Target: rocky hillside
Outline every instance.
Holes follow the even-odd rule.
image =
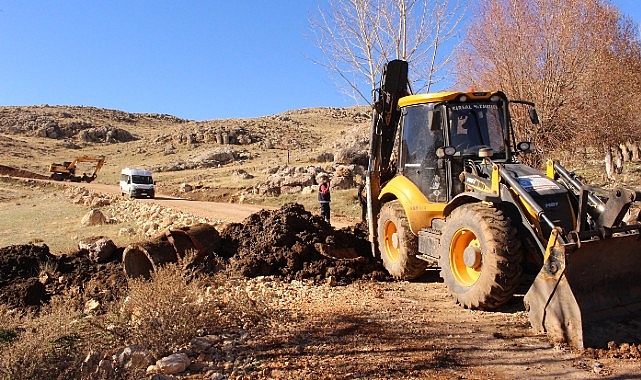
[[[66,161],[82,155],[105,155],[108,162],[99,175],[97,182],[116,183],[120,169],[126,166],[146,167],[155,171],[161,190],[171,193],[194,189],[225,189],[224,193],[245,197],[256,194],[264,195],[299,192],[314,182],[317,173],[339,171],[346,174],[343,187],[352,187],[355,175],[361,173],[366,160],[370,118],[367,107],[343,108],[317,108],[297,110],[258,118],[197,121],[187,120],[164,114],[138,114],[92,107],[43,105],[39,106],[0,106],[0,148],[6,160],[3,164],[48,176],[49,163]]]

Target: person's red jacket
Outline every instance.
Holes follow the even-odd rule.
[[[324,182],[319,185],[318,197],[318,201],[321,202],[331,202],[331,198],[329,184],[330,183]]]

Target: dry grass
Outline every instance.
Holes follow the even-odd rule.
[[[262,323],[267,323],[277,312],[266,307],[272,296],[263,292],[260,298],[253,296],[242,286],[231,286],[224,274],[213,277],[195,274],[188,266],[189,258],[181,262],[168,265],[154,272],[150,280],[132,280],[128,291],[120,300],[105,306],[107,310],[99,315],[83,315],[83,305],[78,304],[78,297],[57,296],[37,314],[21,316],[5,308],[0,309],[0,354],[3,359],[0,365],[0,378],[11,379],[80,378],[82,363],[89,350],[111,355],[126,345],[137,344],[144,347],[157,358],[184,347],[196,336],[222,334],[226,332],[250,329]],[[134,379],[145,377],[144,368],[118,369],[119,378]]]
[[[81,313],[75,300],[67,297],[56,297],[36,315],[19,316],[4,307],[0,312],[0,330],[5,338],[0,345],[0,353],[3,359],[0,366],[0,376],[4,379],[34,379],[57,378],[74,378],[82,361],[85,342],[81,325]]]
[[[0,246],[36,243],[46,243],[52,252],[77,252],[78,240],[93,236],[109,236],[117,245],[124,246],[140,236],[119,236],[120,227],[133,227],[124,223],[83,227],[79,224],[83,216],[91,209],[87,206],[73,204],[68,196],[64,194],[63,187],[56,185],[32,184],[0,177],[0,192],[3,196],[0,200]]]
[[[128,320],[127,336],[130,343],[145,345],[157,356],[165,355],[186,344],[194,337],[205,334],[218,334],[226,329],[247,327],[263,318],[264,307],[259,306],[262,302],[250,298],[248,294],[237,288],[230,288],[223,275],[213,277],[198,275],[187,269],[185,264],[181,262],[167,265],[152,273],[151,280],[134,280],[130,282],[129,294],[123,304],[121,316]]]

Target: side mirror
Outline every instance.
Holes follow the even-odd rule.
[[[528,111],[532,124],[538,124],[540,123],[536,109],[532,108]]]

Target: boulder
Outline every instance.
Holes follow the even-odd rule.
[[[308,173],[297,173],[290,176],[283,177],[280,183],[281,187],[300,187],[309,186],[313,184],[314,180],[312,175]]]
[[[331,188],[336,189],[350,189],[354,187],[353,179],[351,176],[347,177],[342,176],[338,177],[333,177],[331,181]]]
[[[156,362],[156,366],[159,372],[170,375],[182,372],[191,364],[191,359],[184,353],[176,353],[160,359]]]
[[[350,164],[367,165],[368,159],[368,154],[366,150],[361,149],[357,147],[348,147],[337,150],[334,156],[334,162],[341,164]]]
[[[89,258],[93,261],[98,263],[106,261],[113,255],[117,248],[115,244],[112,240],[108,238],[103,236],[80,240],[78,244],[79,250],[88,253]]]
[[[103,213],[97,209],[91,209],[88,213],[84,215],[80,222],[81,226],[90,226],[106,224],[107,220]]]

